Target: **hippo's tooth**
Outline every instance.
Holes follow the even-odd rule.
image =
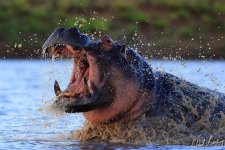
[[[59,54],[53,54],[52,57],[53,61],[55,58],[60,58],[61,55]]]
[[[62,92],[59,85],[57,81],[55,79],[54,87],[54,91],[56,96],[58,96],[61,92],[62,94]]]
[[[48,47],[44,47],[46,48],[43,48],[42,53],[43,56],[45,54],[48,53]]]

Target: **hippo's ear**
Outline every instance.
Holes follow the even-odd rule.
[[[123,56],[126,61],[129,62],[133,60],[134,59],[129,51],[129,47],[126,45],[121,45],[119,52],[121,56]]]
[[[113,49],[114,43],[114,42],[111,37],[106,35],[107,36],[103,36],[99,41],[101,50],[104,51],[111,51]]]

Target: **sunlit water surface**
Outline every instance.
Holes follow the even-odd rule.
[[[83,142],[83,143],[73,140],[69,138],[70,132],[83,126],[84,120],[81,114],[76,114],[56,115],[53,113],[48,112],[42,107],[51,100],[54,95],[53,90],[53,84],[55,79],[58,80],[63,89],[66,88],[71,72],[72,63],[69,61],[41,61],[11,60],[0,60],[0,143],[0,149],[119,149],[183,149],[223,149],[223,146],[204,147],[197,146],[161,145],[140,145],[114,144],[103,144]],[[150,61],[150,63],[155,70],[164,70],[185,79],[202,86],[217,90],[221,92],[225,92],[225,62],[221,61],[184,61],[180,62],[166,61]]]

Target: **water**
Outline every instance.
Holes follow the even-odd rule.
[[[42,61],[38,60],[34,61],[22,60],[0,60],[0,69],[1,67],[0,77],[0,149],[181,149],[179,148],[186,149],[221,149],[225,148],[221,146],[205,147],[170,145],[139,145],[139,146],[124,144],[105,144],[85,142],[79,142],[69,137],[70,133],[72,130],[81,128],[84,122],[84,120],[81,114],[75,114],[57,115],[47,112],[43,108],[44,104],[48,103],[54,95],[53,90],[53,84],[55,79],[58,80],[63,89],[66,87],[71,73],[72,63],[69,61],[58,61],[54,62],[50,61]],[[219,61],[203,62],[205,61],[186,61],[182,62],[162,61],[150,61],[152,67],[158,70],[163,70],[184,78],[201,86],[203,86],[223,92],[225,91],[225,62]]]

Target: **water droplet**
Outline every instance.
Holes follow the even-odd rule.
[[[18,48],[22,48],[22,44],[18,44]]]

